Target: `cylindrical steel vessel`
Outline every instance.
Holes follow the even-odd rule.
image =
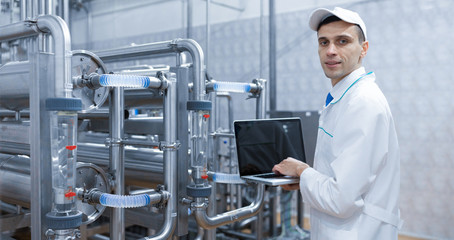
[[[0,152],[0,200],[8,203],[20,205],[29,208],[30,206],[30,194],[31,190],[30,175],[30,161],[29,156],[1,154]]]
[[[31,66],[27,60],[22,62],[9,62],[5,64],[0,67],[0,108],[4,108],[16,111],[20,111],[21,110],[29,107],[29,88],[30,82],[29,82]]]
[[[30,206],[30,194],[31,190],[30,179],[30,157],[23,155],[12,155],[0,153],[0,200],[7,203],[14,204],[29,208]],[[162,152],[147,150],[134,151],[126,149],[126,157],[134,157],[135,159],[126,159],[125,181],[126,185],[131,185],[143,187],[154,188],[158,184],[163,184],[163,157]],[[93,146],[85,148],[79,145],[80,147],[78,154],[79,161],[94,163],[105,168],[108,164],[108,149],[105,149],[101,146]]]

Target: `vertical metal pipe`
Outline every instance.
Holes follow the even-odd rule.
[[[124,89],[121,87],[114,87],[110,93],[110,114],[109,118],[110,128],[110,170],[113,175],[114,184],[112,193],[118,195],[124,195],[124,150],[121,141],[124,135]],[[110,229],[110,239],[115,240],[121,240],[125,239],[124,208],[111,208]]]
[[[86,47],[87,49],[91,49],[92,46],[91,45],[92,25],[92,15],[87,6],[84,5],[86,4],[82,4],[82,7],[86,13],[87,17],[87,25],[86,30],[87,28],[86,35]]]
[[[26,5],[26,1],[24,0],[20,0],[20,20],[22,21],[26,19],[26,13],[27,15],[26,8],[27,10]]]
[[[46,14],[46,1],[44,0],[40,0],[36,1],[37,3],[38,9],[37,7],[38,11],[37,9],[38,12],[38,15]]]
[[[301,229],[304,229],[304,203],[301,194],[297,194],[297,213],[298,213],[297,218],[297,225],[299,225]]]
[[[264,46],[264,31],[265,27],[264,10],[264,0],[260,0],[260,50],[261,48],[260,55],[260,63],[259,65],[260,69],[260,73],[259,77],[262,78],[264,78],[264,73],[263,75],[264,67],[263,58],[264,50],[263,52]]]
[[[49,15],[53,15],[54,13],[54,4],[53,0],[46,0],[45,3],[45,5],[44,14]],[[47,36],[45,37],[46,41],[46,48],[48,52],[53,52],[53,40],[51,36]]]
[[[266,118],[266,103],[267,95],[266,97],[267,87],[267,80],[263,79],[259,79],[255,80],[260,84],[261,87],[260,94],[257,99],[256,106],[256,118],[260,119],[265,118]]]
[[[31,202],[30,206],[31,208],[31,239],[42,239],[42,217],[45,210],[41,209],[43,204],[44,204],[41,199],[43,189],[41,187],[41,171],[43,162],[39,161],[43,150],[40,145],[41,132],[40,130],[41,126],[40,115],[44,110],[44,104],[40,103],[39,78],[38,73],[39,65],[37,54],[32,54],[37,51],[37,39],[30,39],[28,46],[28,59],[34,63],[32,71],[30,73],[30,82],[31,86],[30,91],[30,151],[31,162],[30,164],[31,170],[31,190],[30,197],[35,200]],[[50,178],[48,182],[52,182]],[[31,7],[27,9],[31,10]],[[49,158],[50,156],[50,150],[49,152]]]
[[[45,14],[52,15],[54,14],[54,9],[55,9],[54,5],[54,1],[52,0],[46,0],[45,7]]]
[[[218,159],[215,145],[217,144],[217,139],[218,138],[214,137],[209,139],[208,162],[210,167],[212,168],[207,170],[217,172],[217,165]],[[216,123],[216,119],[215,117],[219,111],[217,107],[217,93],[213,91],[210,95],[210,99],[214,108],[212,109],[211,116],[209,124],[209,133],[214,133],[219,126]],[[209,203],[207,211],[208,215],[212,216],[216,215],[216,205],[217,185],[214,181],[211,185],[212,187],[211,194],[209,198]],[[204,236],[205,240],[212,240],[216,239],[216,229],[204,230],[199,228],[199,236],[202,230],[206,232]]]
[[[60,1],[62,2],[63,8],[62,12],[63,18],[68,25],[69,25],[70,21],[69,14],[69,2],[71,1],[64,0]]]
[[[187,0],[187,38],[190,39],[191,39],[193,34],[192,31],[192,22],[193,0]]]
[[[270,211],[269,220],[269,233],[271,237],[274,237],[278,235],[278,225],[281,223],[278,223],[276,215],[277,209],[279,204],[278,197],[278,193],[277,188],[271,188],[269,192],[269,207]],[[281,215],[281,220],[283,217],[283,215]],[[282,209],[281,212],[283,212]]]
[[[276,30],[275,7],[275,0],[269,0],[269,74],[269,78],[270,84],[269,82],[270,105],[270,111],[272,112],[276,110],[276,88],[277,84],[276,83],[277,78],[276,67],[277,69],[276,62]]]
[[[177,203],[178,199],[177,190],[177,182],[174,180],[177,175],[177,153],[176,149],[164,148],[164,182],[165,188],[171,195],[164,214],[164,222],[160,232],[154,236],[144,238],[147,239],[171,239],[173,233],[175,228],[177,217]],[[168,144],[172,144],[176,142],[177,138],[177,120],[176,116],[177,110],[177,91],[175,78],[169,78],[167,92],[164,98],[164,122],[165,142]]]
[[[209,63],[210,45],[210,37],[211,33],[210,24],[210,0],[206,0],[206,42],[205,67],[207,69],[209,69]]]
[[[20,111],[15,111],[15,120],[17,121],[21,121],[21,115]]]
[[[26,17],[29,18],[34,18],[32,17],[36,16],[35,14],[35,10],[37,7],[37,1],[35,0],[26,0],[26,4],[25,5],[27,6],[26,11]]]
[[[44,234],[47,228],[47,224],[45,220],[45,214],[51,210],[51,201],[52,191],[51,187],[48,183],[52,181],[51,177],[50,130],[50,119],[49,112],[45,110],[45,98],[54,97],[53,87],[56,81],[53,79],[52,68],[54,59],[47,54],[40,54],[38,51],[38,42],[36,38],[29,39],[28,52],[28,58],[33,64],[33,68],[30,74],[30,127],[30,140],[31,144],[30,149],[31,165],[31,187],[32,191],[30,196],[33,201],[31,201],[31,239],[45,239]],[[49,69],[45,68],[50,65]]]
[[[267,81],[264,79],[258,79],[256,80],[261,86],[260,94],[257,99],[256,112],[256,118],[258,119],[262,119],[266,117],[266,92],[267,84],[266,86]],[[263,213],[264,212],[260,211],[257,216],[256,227],[256,238],[258,239],[262,239],[263,235]]]
[[[14,0],[10,0],[9,4],[10,6],[10,23],[13,23],[14,21],[14,9],[13,11],[14,5]]]

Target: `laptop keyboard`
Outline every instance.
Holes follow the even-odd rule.
[[[285,175],[281,175],[273,173],[267,173],[263,174],[255,175],[257,177],[266,178],[270,178],[281,177]]]

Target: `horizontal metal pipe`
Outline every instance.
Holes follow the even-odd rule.
[[[261,209],[264,203],[264,184],[257,184],[257,195],[253,203],[248,206],[217,215],[211,217],[207,215],[206,208],[202,205],[196,205],[194,213],[196,220],[199,226],[203,227],[205,229],[211,229],[227,224],[247,218],[253,216],[258,213]]]
[[[194,84],[193,91],[195,100],[203,100],[205,95],[204,59],[203,51],[199,44],[195,41],[191,39],[176,39],[174,40],[145,44],[144,44],[113,49],[95,52],[95,54],[101,58],[104,62],[108,62],[124,60],[130,58],[146,57],[150,58],[153,57],[173,54],[181,52],[189,52],[192,58],[194,77]]]
[[[8,213],[17,214],[22,212],[22,208],[21,208],[16,205],[10,204],[0,201],[0,211]]]
[[[227,137],[232,138],[236,136],[232,133],[225,133],[219,132],[215,132],[211,134],[211,136],[218,137]]]
[[[172,41],[162,41],[164,42],[159,42],[144,44],[137,45],[105,50],[93,52],[105,62],[109,62],[123,60],[132,57],[134,58],[144,56],[150,57],[152,55],[166,54],[168,55],[176,53],[172,49]]]
[[[257,238],[255,234],[250,234],[241,232],[241,231],[229,229],[227,228],[219,228],[219,230],[229,236],[236,237],[243,240],[247,239],[252,240],[256,240]]]
[[[40,32],[36,28],[31,21],[23,21],[14,23],[8,25],[0,26],[0,42],[8,41],[22,38],[31,37],[36,35]]]

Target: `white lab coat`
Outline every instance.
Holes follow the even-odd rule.
[[[375,83],[375,73],[366,74],[362,67],[353,72],[333,87],[330,93],[334,98],[329,105],[325,107],[321,113],[314,162],[314,168],[307,168],[301,175],[300,190],[304,200],[310,207],[311,238],[315,240],[328,240],[332,239],[347,240],[367,240],[371,239],[386,240],[397,239],[398,231],[402,223],[400,219],[398,206],[400,182],[400,163],[398,142],[393,120],[387,101],[381,91]]]

